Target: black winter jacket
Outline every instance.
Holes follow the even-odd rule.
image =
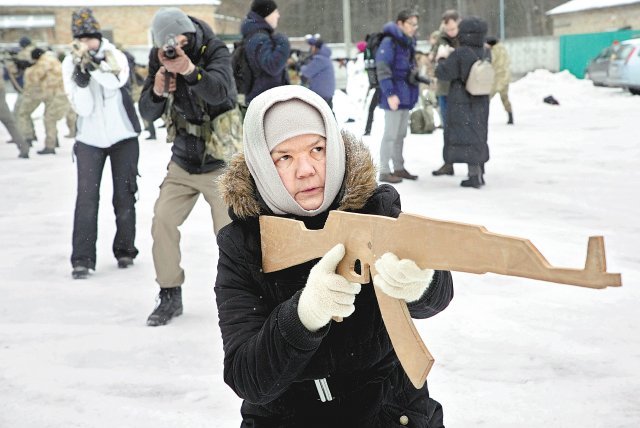
[[[207,23],[196,18],[190,17],[196,28],[193,45],[189,44],[185,51],[197,69],[188,77],[177,75],[177,88],[174,94],[173,108],[189,122],[198,125],[203,123],[204,110],[198,105],[197,98],[205,102],[210,119],[236,106],[237,94],[231,66],[229,50],[223,42],[217,38]],[[183,130],[178,130],[172,148],[172,160],[189,173],[196,174],[209,172],[224,166],[224,162],[205,154],[204,139],[190,135]],[[158,48],[153,48],[149,55],[149,73],[144,85],[139,103],[139,109],[142,117],[151,122],[161,117],[165,111],[167,99],[155,95],[153,88],[156,73],[161,65],[158,58]]]
[[[279,86],[289,84],[289,79],[286,67],[290,52],[290,45],[287,37],[283,34],[275,33],[273,28],[259,15],[250,11],[241,26],[241,32],[245,41],[245,50],[248,62],[252,72],[252,83],[251,88],[245,99],[246,106],[258,95],[269,89]]]
[[[463,163],[478,164],[487,162],[489,158],[489,150],[487,142],[488,132],[489,99],[488,95],[480,96],[473,96],[466,91],[465,86],[471,67],[477,59],[491,55],[484,48],[484,41],[487,30],[487,24],[479,18],[470,17],[462,20],[460,24],[458,38],[459,46],[448,58],[439,60],[436,70],[436,75],[439,80],[450,81],[450,87],[447,100],[447,112],[444,142],[443,156],[446,163]]]
[[[225,201],[232,207],[233,222],[221,230],[217,238],[220,251],[215,289],[224,348],[224,381],[244,400],[242,407],[243,427],[378,427],[400,426],[400,417],[407,416],[412,427],[443,427],[441,405],[429,397],[427,385],[418,391],[413,387],[404,372],[393,349],[379,311],[372,284],[364,285],[355,302],[355,313],[340,323],[333,322],[316,332],[310,332],[302,324],[297,313],[298,300],[315,260],[265,275],[261,268],[259,214],[273,215],[260,200],[243,158],[236,158],[222,179]],[[343,193],[338,196],[332,209],[396,217],[401,213],[399,195],[392,186],[376,184],[374,166],[367,149],[358,141],[347,139],[347,169]],[[437,271],[428,290],[420,300],[408,305],[413,318],[427,318],[446,308],[453,295],[452,277],[449,271]],[[320,399],[313,379],[326,379],[335,400],[322,403]],[[322,228],[329,211],[315,217],[301,218],[310,229]]]

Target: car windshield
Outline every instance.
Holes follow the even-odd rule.
[[[625,44],[627,45],[621,45],[620,47],[614,54],[613,60],[625,60],[634,48],[634,46],[629,44]]]

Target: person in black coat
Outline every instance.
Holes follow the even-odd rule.
[[[445,163],[467,163],[469,170],[469,178],[461,182],[461,186],[479,188],[484,184],[484,165],[489,159],[489,150],[487,142],[488,129],[489,99],[488,95],[476,96],[472,95],[466,91],[465,86],[472,65],[479,59],[491,55],[484,49],[484,43],[487,31],[487,23],[478,17],[467,17],[460,22],[458,35],[459,47],[446,58],[438,58],[436,73],[437,79],[451,82],[447,103],[446,124],[444,132],[445,141],[443,154]]]
[[[274,32],[279,23],[280,14],[274,1],[270,0],[253,0],[250,11],[241,25],[241,31],[246,48],[245,52],[252,74],[250,88],[245,97],[245,106],[249,104],[257,95],[273,87],[289,84],[289,76],[287,72],[287,63],[290,53],[290,46],[288,38],[283,34]]]
[[[341,133],[328,105],[316,94],[301,85],[273,88],[256,97],[250,105],[245,118],[244,154],[235,157],[220,181],[221,191],[230,209],[232,223],[224,227],[218,235],[219,256],[215,289],[224,349],[224,380],[242,400],[242,427],[389,427],[404,423],[414,427],[443,427],[442,406],[430,397],[426,383],[420,390],[411,385],[395,353],[380,313],[372,284],[354,284],[334,272],[344,253],[344,245],[338,244],[321,258],[270,273],[263,273],[259,215],[276,215],[302,220],[308,229],[323,228],[329,212],[335,210],[398,217],[401,211],[399,196],[393,186],[376,184],[376,169],[368,149],[350,134]],[[392,253],[386,253],[375,263],[378,273],[372,283],[383,292],[406,301],[412,318],[427,318],[445,309],[454,295],[451,272],[422,270],[410,260],[399,261]],[[414,279],[409,283],[400,283],[398,271]],[[341,323],[332,322],[332,316],[344,317]]]

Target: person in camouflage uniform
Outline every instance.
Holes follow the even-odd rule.
[[[491,50],[492,64],[495,71],[495,75],[494,84],[489,99],[492,99],[496,93],[500,93],[500,98],[505,110],[508,114],[508,120],[507,124],[513,124],[513,112],[511,103],[508,96],[509,85],[511,80],[510,65],[510,59],[507,51],[503,44],[499,42],[498,38],[494,36],[489,36],[486,41]]]
[[[57,144],[57,121],[63,118],[69,109],[69,103],[65,94],[62,78],[62,67],[60,62],[53,53],[48,53],[38,47],[32,51],[32,57],[35,63],[25,71],[25,81],[22,104],[17,115],[20,128],[24,135],[35,136],[31,115],[41,103],[45,103],[44,122],[46,135],[44,148],[36,153],[40,154],[55,154],[55,148]]]
[[[34,64],[31,54],[35,47],[29,38],[25,36],[19,40],[19,45],[21,49],[16,55],[14,63],[10,64],[8,70],[13,76],[15,80],[20,86],[19,90],[16,88],[18,95],[13,108],[13,113],[16,118],[23,102],[25,97],[23,93],[24,85],[24,74],[27,68]],[[35,140],[35,134],[27,135],[23,134],[23,136],[29,145],[31,141]],[[33,129],[33,123],[31,122],[31,129]]]
[[[6,92],[4,79],[0,79],[0,121],[5,127],[9,133],[12,139],[12,142],[16,143],[20,152],[19,157],[22,158],[28,158],[29,149],[28,145],[24,140],[19,130],[15,119],[6,101]],[[0,65],[0,71],[2,71],[2,65]]]

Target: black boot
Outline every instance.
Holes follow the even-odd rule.
[[[171,288],[161,288],[158,297],[158,304],[147,320],[147,326],[158,326],[165,325],[174,317],[181,315],[183,311],[181,292],[181,287],[175,287]]]
[[[454,175],[454,171],[453,164],[446,163],[437,170],[431,172],[433,176],[450,175]]]
[[[508,114],[508,120],[507,124],[511,124],[512,126],[514,123],[513,118],[513,114],[514,113],[510,112]]]
[[[118,268],[123,269],[127,268],[132,265],[134,264],[133,259],[133,258],[124,256],[126,257],[121,257],[117,259],[117,262]]]
[[[484,184],[482,177],[479,175],[475,175],[470,177],[466,180],[463,180],[460,185],[463,187],[472,187],[478,189]]]
[[[44,149],[37,151],[37,154],[41,155],[52,154],[56,154],[55,149],[53,148],[47,148],[45,147]]]
[[[73,279],[86,279],[89,275],[89,269],[85,266],[75,266],[72,271],[72,275]]]

